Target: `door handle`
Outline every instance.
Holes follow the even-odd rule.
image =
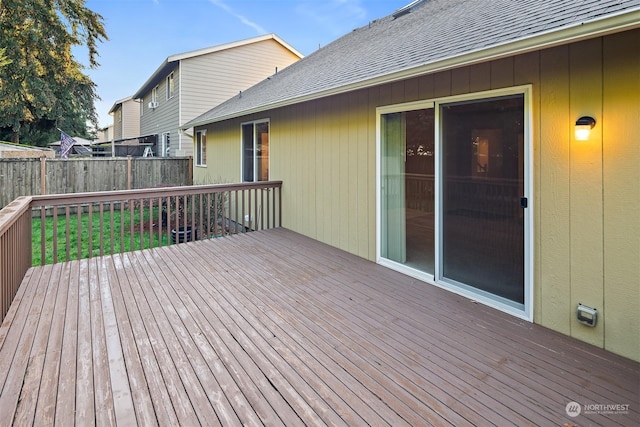
[[[526,197],[521,197],[520,200],[520,207],[523,208],[523,209],[528,207],[528,198]]]

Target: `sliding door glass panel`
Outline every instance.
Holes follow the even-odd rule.
[[[255,127],[256,131],[256,150],[255,154],[257,181],[269,181],[269,122],[262,122],[260,123],[256,123]]]
[[[441,105],[442,146],[442,277],[498,296],[519,304],[524,304],[524,222],[520,199],[524,193],[524,95],[503,97]]]
[[[434,175],[434,158],[435,150],[434,127],[434,109],[426,109],[409,111],[405,113],[406,127],[406,151],[405,172],[406,204],[405,214],[406,220],[405,228],[407,237],[407,260],[405,264],[434,275],[434,255],[435,251],[434,238],[434,202],[435,198]]]
[[[406,261],[405,205],[404,159],[405,155],[405,126],[404,113],[390,113],[382,116],[381,129],[382,142],[381,153],[381,193],[382,197],[381,204],[382,217],[381,244],[381,253],[382,257],[401,263]]]
[[[381,123],[382,183],[382,239],[381,256],[430,274],[434,274],[434,114],[434,110],[430,108],[382,115]]]
[[[242,176],[243,182],[254,182],[254,123],[242,124]]]

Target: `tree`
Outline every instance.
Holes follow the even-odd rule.
[[[98,98],[94,84],[88,76],[83,73],[85,67],[76,61],[71,49],[78,46],[87,48],[90,69],[97,67],[97,43],[107,39],[102,16],[86,8],[84,0],[0,0],[0,47],[4,52],[0,59],[3,64],[0,74],[0,138],[10,136],[11,142],[19,142],[21,135],[28,135],[33,142],[46,139],[35,135],[54,132],[56,128],[65,125],[68,133],[87,134],[86,123],[91,122],[96,128],[97,118],[94,102]]]
[[[6,59],[5,53],[6,49],[4,48],[0,48],[0,68],[1,68],[5,65],[9,64],[11,62],[7,57]]]

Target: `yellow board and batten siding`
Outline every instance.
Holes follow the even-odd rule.
[[[603,39],[603,61],[602,126],[598,128],[602,142],[603,260],[604,270],[603,281],[605,321],[603,326],[604,338],[604,348],[636,360],[640,359],[640,321],[638,315],[640,300],[640,221],[637,216],[640,211],[640,123],[640,30],[631,33],[613,35]]]
[[[207,155],[209,167],[226,180],[237,181],[240,177],[240,122],[254,119],[270,118],[270,178],[283,181],[283,226],[373,261],[376,255],[376,107],[521,85],[531,85],[534,209],[534,322],[636,360],[640,360],[640,321],[637,315],[640,299],[640,222],[636,219],[640,208],[640,142],[637,135],[640,107],[640,29],[548,49],[325,98],[209,126]],[[575,141],[572,127],[580,115],[592,115],[598,120],[589,141]],[[578,302],[598,309],[600,316],[597,327],[589,328],[578,323],[575,312]],[[196,181],[204,179],[196,169]]]

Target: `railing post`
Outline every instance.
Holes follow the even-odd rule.
[[[128,154],[127,159],[127,190],[131,190],[132,186],[132,156]]]
[[[40,158],[40,167],[41,187],[41,195],[45,195],[46,193],[46,159],[44,156]]]
[[[281,227],[282,227],[282,186],[278,187],[278,191],[279,209],[279,222],[278,226]]]
[[[0,321],[4,319],[23,279],[32,262],[32,226],[31,197],[20,197],[12,202],[0,211]]]

